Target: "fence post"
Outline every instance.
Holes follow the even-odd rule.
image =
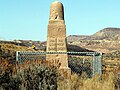
[[[18,69],[19,57],[19,51],[16,51],[16,69]]]
[[[99,55],[95,56],[97,55],[93,54],[93,75],[99,74],[101,78],[102,74],[102,53],[100,51]]]
[[[101,77],[102,75],[102,52],[100,52],[100,55],[98,57],[99,61],[98,66],[99,64],[99,73]]]
[[[17,51],[16,54],[16,60],[18,63],[19,58],[18,60],[19,57],[19,53],[18,55],[19,51]]]
[[[95,76],[96,72],[96,63],[95,54],[93,54],[93,76]]]

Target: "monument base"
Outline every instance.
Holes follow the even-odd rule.
[[[46,54],[46,60],[48,61],[53,65],[57,67],[59,66],[61,68],[65,67],[66,69],[68,66],[68,58],[67,54]]]
[[[57,86],[57,90],[71,90],[71,69],[68,67],[63,67],[59,68],[58,72],[59,72],[62,78],[63,79],[61,79],[57,82],[58,88]]]
[[[68,67],[61,67],[58,69],[58,73],[60,73],[60,75],[64,77],[66,79],[70,79],[71,75],[71,69]]]

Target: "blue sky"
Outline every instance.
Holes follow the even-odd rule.
[[[0,38],[2,38],[8,40],[20,39],[27,40],[36,40],[45,41],[47,36],[47,29],[48,21],[49,17],[50,5],[54,0],[0,0]],[[98,31],[104,28],[109,27],[115,27],[120,28],[120,0],[59,0],[63,3],[65,11],[65,19],[67,30],[67,36],[70,35],[89,35],[93,34]]]

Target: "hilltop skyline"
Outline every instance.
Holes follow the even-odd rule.
[[[50,6],[53,1],[56,1],[54,0],[46,0],[39,1],[41,0],[32,1],[28,0],[24,1],[25,0],[17,1],[19,0],[14,0],[8,1],[10,0],[3,0],[5,1],[0,0],[0,38],[2,38],[6,40],[22,39],[25,40],[35,40],[46,41],[47,35],[47,27],[49,18]],[[104,28],[111,27],[115,27],[120,28],[120,13],[119,11],[120,7],[119,5],[120,1],[118,0],[112,1],[114,0],[102,0],[98,1],[94,0],[82,1],[84,0],[79,1],[65,0],[59,0],[63,3],[65,11],[65,20],[67,29],[67,36],[70,35],[91,35],[100,30]]]

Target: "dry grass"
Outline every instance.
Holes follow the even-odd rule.
[[[30,48],[23,46],[19,46],[12,44],[0,44],[2,50],[7,53],[7,52],[12,51],[12,52],[21,51],[35,51],[31,48]]]
[[[3,83],[2,85],[0,82],[0,90],[30,90],[29,88],[33,88],[31,90],[41,90],[43,89],[37,88],[35,88],[39,86],[35,83],[39,83],[37,82],[40,78],[41,77],[46,77],[47,74],[49,78],[49,80],[51,80],[50,77],[51,78],[50,74],[53,73],[52,79],[56,80],[55,79],[57,73],[55,74],[56,71],[55,70],[56,68],[55,67],[53,68],[51,63],[47,62],[46,61],[44,65],[43,66],[43,62],[39,60],[33,61],[27,61],[19,66],[18,64],[16,68],[15,65],[13,65],[7,62],[7,60],[0,60],[0,79],[2,75],[6,75],[3,73],[9,73],[10,76],[9,80],[11,80],[8,85],[7,87],[11,87],[10,86],[11,85],[16,87],[12,87],[13,89],[5,89],[1,88],[4,86],[5,88],[6,84]],[[87,77],[86,73],[82,73],[81,77],[76,74],[72,74],[70,77],[70,79],[65,79],[64,77],[58,76],[57,77],[57,90],[120,90],[120,88],[118,88],[120,82],[120,78],[119,76],[115,76],[113,73],[109,73],[103,76],[101,80],[99,76],[100,75],[96,75],[96,76],[91,78],[87,78]],[[44,87],[44,90],[56,90],[55,88],[53,89],[51,85],[51,89],[45,89],[45,87],[49,87],[47,86],[47,82],[44,80],[40,82],[44,82],[43,86],[41,87]],[[42,70],[46,71],[43,73],[45,74],[41,73],[42,76],[39,77],[35,74],[40,71]],[[29,76],[26,75],[30,75],[31,80],[27,80],[27,83],[25,78]],[[12,73],[11,75],[11,71],[12,69]],[[5,80],[8,78],[4,78]],[[118,89],[114,88],[117,87]],[[53,77],[54,75],[55,77]],[[1,78],[0,80],[2,80]],[[46,65],[48,66],[45,66]],[[49,73],[46,73],[47,72]],[[36,79],[37,78],[39,79]],[[31,87],[32,86],[34,87]]]
[[[59,87],[59,90],[70,90],[69,88],[71,87],[71,90],[116,90],[120,90],[120,87],[116,87],[115,89],[116,84],[116,82],[118,79],[118,77],[117,79],[113,73],[109,73],[109,75],[105,77],[102,77],[105,79],[100,79],[100,77],[101,76],[97,75],[96,76],[91,78],[87,78],[87,74],[86,76],[84,72],[83,75],[81,77],[76,74],[71,75],[71,80],[69,81],[72,83],[70,83],[68,82],[67,84],[67,80],[65,80],[65,79],[59,82],[60,83]],[[68,83],[70,84],[68,86]],[[120,84],[118,82],[117,83]],[[117,85],[119,86],[120,86],[120,85]]]

